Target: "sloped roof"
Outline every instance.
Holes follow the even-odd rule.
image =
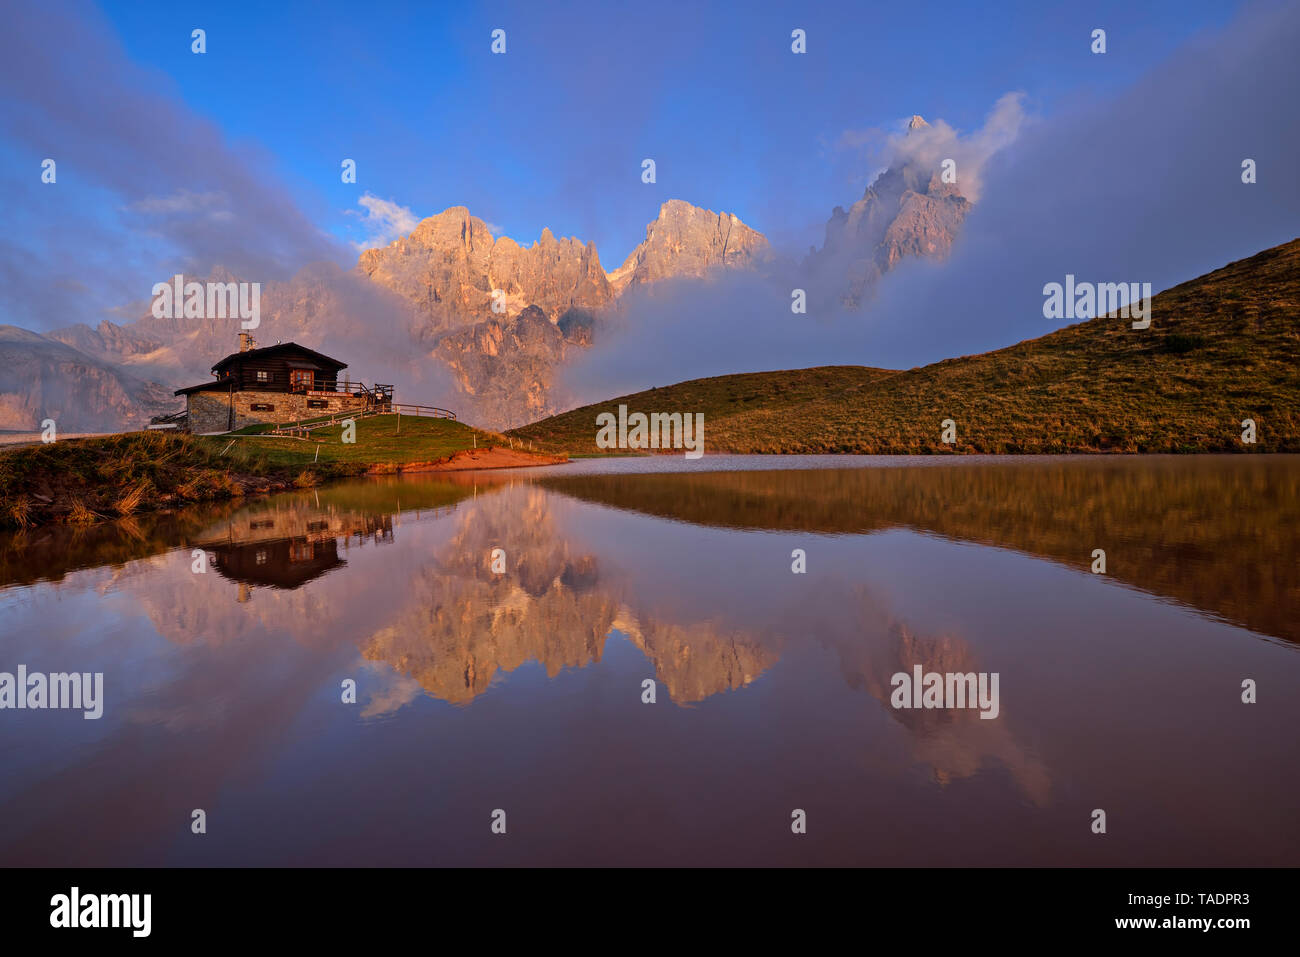
[[[231,354],[222,359],[211,368],[214,373],[219,373],[237,361],[271,356],[286,353],[295,353],[316,361],[336,371],[347,367],[347,363],[335,359],[293,342],[288,342]]]
[[[235,381],[234,377],[229,376],[218,379],[215,379],[193,386],[175,390],[174,395],[179,396],[204,391],[224,390]]]

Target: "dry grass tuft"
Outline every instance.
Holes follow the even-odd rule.
[[[68,524],[79,525],[88,525],[97,522],[99,517],[96,513],[85,505],[79,498],[72,502],[71,507],[65,519]]]
[[[30,527],[33,523],[31,519],[31,500],[25,495],[19,495],[7,504],[6,511],[9,522],[14,528],[24,529]]]
[[[151,489],[150,483],[146,481],[140,481],[131,486],[116,502],[112,508],[120,515],[128,515],[138,508]]]

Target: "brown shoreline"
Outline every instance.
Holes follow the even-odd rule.
[[[385,475],[412,472],[428,472],[527,467],[560,464],[568,461],[567,455],[553,455],[509,449],[494,446],[482,449],[461,450],[441,459],[427,462],[381,463],[368,467],[362,475]]]
[[[348,479],[408,473],[450,472],[529,467],[558,464],[568,461],[567,455],[544,454],[490,446],[484,448],[460,450],[437,460],[391,463],[335,462],[280,469],[274,474],[258,474],[231,469],[220,469],[220,482],[194,498],[177,494],[173,486],[149,499],[138,501],[127,511],[113,510],[89,495],[86,486],[62,481],[62,476],[48,476],[40,491],[26,494],[23,522],[0,521],[0,528],[17,532],[50,526],[84,527],[109,524],[135,515],[176,513],[190,507],[321,486]]]

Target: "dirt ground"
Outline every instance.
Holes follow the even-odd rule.
[[[454,471],[482,469],[524,467],[557,464],[567,461],[567,457],[542,454],[497,447],[463,450],[439,461],[377,465],[369,469],[366,474],[387,474],[411,472]]]

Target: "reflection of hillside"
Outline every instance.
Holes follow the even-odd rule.
[[[541,477],[540,484],[585,500],[702,525],[840,533],[861,533],[907,526],[955,539],[1013,548],[1080,568],[1088,568],[1094,547],[1107,550],[1109,577],[1259,632],[1300,643],[1300,461],[1288,456],[1051,460],[994,464],[985,466],[940,464],[857,469]]]

